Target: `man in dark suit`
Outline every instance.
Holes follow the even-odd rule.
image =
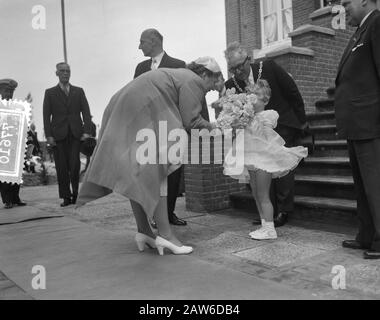
[[[166,54],[166,53],[163,49],[163,36],[155,29],[147,29],[141,33],[139,49],[143,51],[144,56],[151,58],[138,64],[136,68],[134,78],[135,78],[144,73],[159,68],[185,68],[186,64],[184,61],[173,58]],[[174,225],[183,226],[187,224],[185,220],[178,218],[176,214],[174,213],[176,201],[179,191],[181,179],[181,175],[183,171],[183,166],[179,169],[178,169],[168,176],[168,192],[167,201],[169,222]],[[155,227],[154,221],[151,226]]]
[[[336,79],[335,110],[338,132],[341,137],[348,140],[349,155],[357,194],[357,210],[359,221],[359,231],[355,240],[343,240],[343,247],[369,250],[363,253],[365,259],[380,259],[380,253],[380,13],[376,8],[376,0],[342,0],[342,4],[346,10],[348,22],[351,26],[358,27],[345,50],[339,65]]]
[[[225,52],[229,70],[233,75],[225,84],[226,89],[235,88],[238,93],[246,92],[253,87],[255,82],[259,78],[267,80],[271,88],[272,95],[265,109],[272,109],[277,111],[279,115],[278,124],[275,129],[278,133],[286,142],[286,147],[294,147],[299,136],[307,126],[305,113],[304,102],[295,82],[289,74],[272,60],[251,63],[251,59],[248,55],[246,50],[239,43],[235,42],[230,44]],[[274,222],[276,227],[284,225],[287,221],[288,216],[294,209],[294,172],[290,172],[289,174],[281,178],[272,180],[271,197],[274,208],[275,217]],[[253,221],[254,224],[261,224],[261,219]]]
[[[46,90],[43,105],[43,114],[45,135],[47,139],[47,144],[53,147],[59,190],[59,197],[63,199],[62,207],[76,203],[78,192],[80,165],[80,151],[81,141],[83,141],[91,136],[91,116],[89,106],[84,92],[82,88],[76,87],[69,83],[71,73],[70,66],[66,63],[59,63],[56,67],[56,74],[59,79],[59,85]],[[70,182],[72,189],[70,191]]]
[[[22,202],[19,196],[20,184],[13,184],[4,182],[0,182],[0,188],[2,200],[5,206],[3,207],[6,209],[10,209],[16,206],[25,206],[27,203]],[[18,83],[11,79],[2,79],[0,82],[0,94],[2,99],[9,100],[13,98],[14,91],[18,85]],[[1,176],[0,179],[1,181]]]

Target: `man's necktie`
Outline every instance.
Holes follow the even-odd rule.
[[[154,57],[152,60],[152,64],[151,69],[153,70],[157,69],[158,65],[157,67],[157,61]]]
[[[64,86],[63,89],[64,92],[67,97],[69,96],[69,90],[67,86]]]

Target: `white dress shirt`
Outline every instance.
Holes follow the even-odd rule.
[[[152,57],[152,61],[151,68],[153,70],[157,69],[161,63],[163,57],[165,53],[163,50],[161,53],[154,57]]]

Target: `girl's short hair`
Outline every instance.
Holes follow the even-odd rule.
[[[263,79],[258,79],[255,84],[253,91],[254,93],[258,91],[264,92],[263,93],[265,101],[263,102],[268,103],[271,97],[271,89],[269,84],[268,81],[267,81]]]

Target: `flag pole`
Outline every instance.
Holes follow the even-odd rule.
[[[65,20],[65,13],[64,0],[61,0],[61,5],[62,23],[63,41],[64,59],[64,60],[67,64],[67,54],[66,37]]]

